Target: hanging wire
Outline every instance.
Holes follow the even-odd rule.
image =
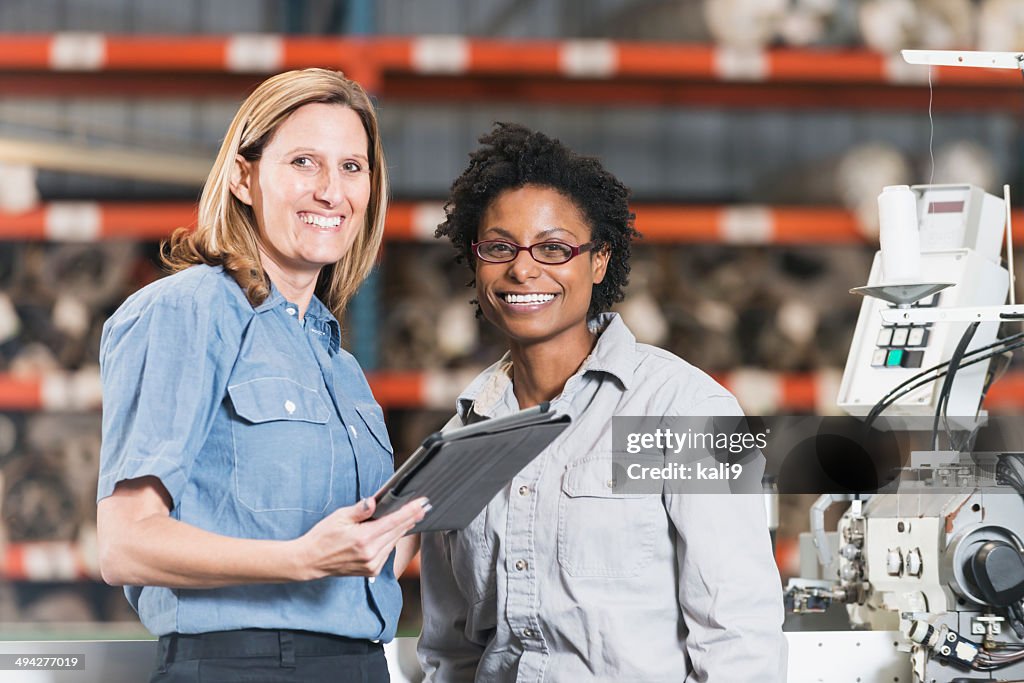
[[[930,175],[929,184],[934,184],[935,165],[934,148],[934,135],[933,102],[934,90],[932,76],[933,67],[929,64],[928,69],[929,101],[928,103],[929,133],[929,147],[930,169]]]

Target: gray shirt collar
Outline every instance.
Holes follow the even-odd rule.
[[[602,313],[589,322],[590,329],[599,335],[595,347],[577,372],[567,380],[561,397],[568,398],[589,373],[604,373],[615,377],[626,391],[630,388],[636,366],[636,340],[617,313]],[[458,414],[466,422],[470,410],[483,417],[489,417],[518,410],[518,403],[512,391],[510,355],[507,351],[502,358],[479,375],[458,398],[456,408]]]

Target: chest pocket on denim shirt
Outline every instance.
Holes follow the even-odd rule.
[[[360,460],[367,469],[360,474],[361,478],[365,477],[368,488],[359,495],[369,495],[375,492],[383,485],[394,470],[394,454],[381,409],[378,405],[370,403],[355,403],[354,406],[364,425],[355,426],[356,438],[354,442],[361,455]]]
[[[291,510],[323,512],[331,501],[334,461],[331,434],[328,426],[329,408],[317,392],[288,378],[267,377],[227,387],[235,411],[241,419],[232,423],[234,454],[236,495],[244,506],[256,512]]]
[[[653,515],[662,509],[659,494],[618,494],[613,492],[611,453],[604,453],[570,464],[563,475],[558,518],[558,562],[569,575],[579,577],[635,577],[650,560],[653,548],[655,524]]]
[[[383,415],[383,411],[378,405],[370,403],[354,403],[354,407],[376,441],[386,452],[393,460],[393,448],[390,441]]]

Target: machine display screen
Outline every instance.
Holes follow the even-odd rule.
[[[928,213],[931,214],[959,213],[963,211],[965,202],[961,200],[962,201],[942,201],[929,203]]]

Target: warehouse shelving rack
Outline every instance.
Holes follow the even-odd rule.
[[[0,34],[0,88],[11,95],[94,94],[196,95],[238,92],[253,84],[253,77],[287,69],[320,66],[342,69],[384,99],[505,100],[571,103],[772,105],[883,108],[919,106],[917,89],[927,84],[928,69],[905,64],[898,55],[884,55],[860,49],[838,50],[793,49],[737,50],[717,46],[596,40],[529,41],[475,39],[453,36],[402,38],[372,37],[346,39],[294,37],[266,34],[181,37],[87,33],[63,33],[46,35]],[[931,80],[943,85],[942,108],[1017,107],[1019,81],[1013,72],[936,67]],[[175,77],[191,73],[188,82]]]
[[[867,241],[853,214],[845,209],[795,206],[735,205],[694,205],[638,203],[633,206],[645,243],[710,243],[781,245],[817,244],[863,244]],[[0,240],[88,241],[114,239],[159,240],[166,238],[177,227],[194,225],[196,216],[194,202],[49,202],[23,214],[0,213]],[[443,220],[443,208],[439,202],[399,202],[389,205],[385,236],[387,241],[433,240],[435,227]],[[1024,219],[1022,210],[1015,219]]]
[[[130,96],[163,97],[240,96],[265,76],[285,69],[320,66],[342,69],[383,100],[466,102],[502,101],[587,104],[882,109],[924,108],[929,73],[898,58],[861,50],[778,49],[739,51],[714,46],[584,40],[540,41],[485,40],[450,36],[407,38],[302,38],[274,35],[162,36],[61,33],[44,35],[0,34],[0,89],[7,97]],[[736,245],[866,244],[853,213],[841,208],[737,205],[636,204],[639,225],[650,243],[706,242]],[[21,215],[0,214],[0,240],[88,241],[110,239],[156,240],[194,222],[194,204],[182,202],[51,202]],[[822,411],[833,404],[839,380],[838,369],[796,375],[740,368],[718,377],[751,412]],[[92,370],[39,377],[0,375],[0,410],[93,410],[99,408],[99,381]],[[1020,80],[1013,72],[937,68],[930,77],[943,88],[934,105],[941,109],[1017,109],[1020,105]],[[95,579],[98,573],[80,547],[66,542],[7,545],[0,570],[9,579],[48,580]],[[369,372],[371,387],[384,408],[449,408],[466,379],[462,373],[430,372]],[[438,202],[395,202],[390,209],[386,237],[391,241],[430,239],[442,211]],[[1015,410],[1024,405],[1024,372],[1011,372],[988,394],[987,407]]]

